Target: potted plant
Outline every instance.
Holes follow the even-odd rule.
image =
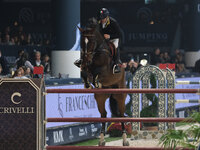
[[[199,150],[200,148],[200,114],[199,112],[195,112],[191,117],[193,121],[192,124],[190,121],[191,126],[188,129],[184,130],[169,130],[160,138],[160,142],[159,142],[164,148],[165,149],[176,149],[177,146],[181,146],[185,148],[197,149]],[[186,119],[185,123],[187,121]]]

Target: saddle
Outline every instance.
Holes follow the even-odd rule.
[[[108,42],[108,45],[110,49],[110,53],[112,58],[114,58],[117,54],[117,50],[115,46],[112,42]]]

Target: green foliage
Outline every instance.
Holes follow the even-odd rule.
[[[198,112],[194,113],[191,115],[191,117],[196,123],[200,123],[200,113],[196,113]]]
[[[191,126],[186,130],[182,131],[178,130],[168,130],[166,134],[163,135],[160,139],[160,145],[161,143],[164,148],[171,148],[175,149],[178,145],[181,146],[189,148],[196,149],[198,144],[200,143],[200,113],[198,112],[196,112],[192,114],[191,117],[192,118],[194,122],[189,122]],[[185,120],[184,123],[184,124],[189,121],[187,120]],[[190,139],[194,139],[193,140],[191,143]]]
[[[154,74],[151,74],[150,77],[150,83],[152,87],[150,88],[156,88],[157,86],[156,82],[156,78]]]
[[[158,98],[155,94],[149,93],[147,94],[145,94],[148,100],[152,102],[152,105],[145,108],[141,111],[141,117],[156,117],[157,115],[158,102]],[[131,110],[132,104],[132,94],[127,94],[130,96],[130,100],[129,101],[126,105],[126,107],[125,114],[130,117],[132,117],[132,108]],[[150,80],[151,88],[156,88],[156,78],[154,74],[151,74],[150,76]],[[132,76],[131,75],[128,79],[127,83],[127,87],[130,88],[130,81],[132,80]],[[148,126],[148,124],[151,125],[157,125],[157,123],[153,123],[151,124],[147,123]]]
[[[158,97],[153,93],[147,93],[149,94],[145,94],[148,100],[152,102],[152,105],[146,107],[141,110],[140,115],[142,117],[157,117],[158,111]],[[156,78],[154,74],[151,74],[150,76],[150,80],[151,88],[155,88],[157,87]],[[144,126],[153,126],[157,125],[157,123],[144,123]]]
[[[161,137],[160,140],[160,145],[162,142],[162,147],[163,145],[164,149],[168,149],[167,148],[175,150],[176,147],[181,144],[183,140],[187,138],[186,134],[181,130],[176,130],[178,131],[174,130],[168,130],[168,132]]]
[[[146,107],[143,109],[142,110],[140,114],[141,117],[155,117],[157,114],[157,110],[153,107],[155,106],[151,105],[147,107]]]

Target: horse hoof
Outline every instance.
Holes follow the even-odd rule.
[[[95,87],[98,88],[102,88],[102,84],[98,82],[99,83],[95,83]]]
[[[123,142],[123,146],[129,146],[129,142],[127,141],[125,142]]]
[[[100,83],[99,82],[97,88],[102,88],[102,84]]]
[[[98,145],[101,146],[105,146],[106,143],[105,140],[102,142],[100,140]]]
[[[90,85],[88,89],[92,89],[94,88]]]

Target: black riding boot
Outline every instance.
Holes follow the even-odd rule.
[[[120,56],[119,48],[117,48],[117,53],[114,58],[114,62],[113,71],[114,75],[116,73],[120,73],[121,71],[120,67],[119,66],[120,63],[121,65]]]
[[[78,59],[74,62],[74,66],[75,65],[80,68],[82,61],[82,59]]]

